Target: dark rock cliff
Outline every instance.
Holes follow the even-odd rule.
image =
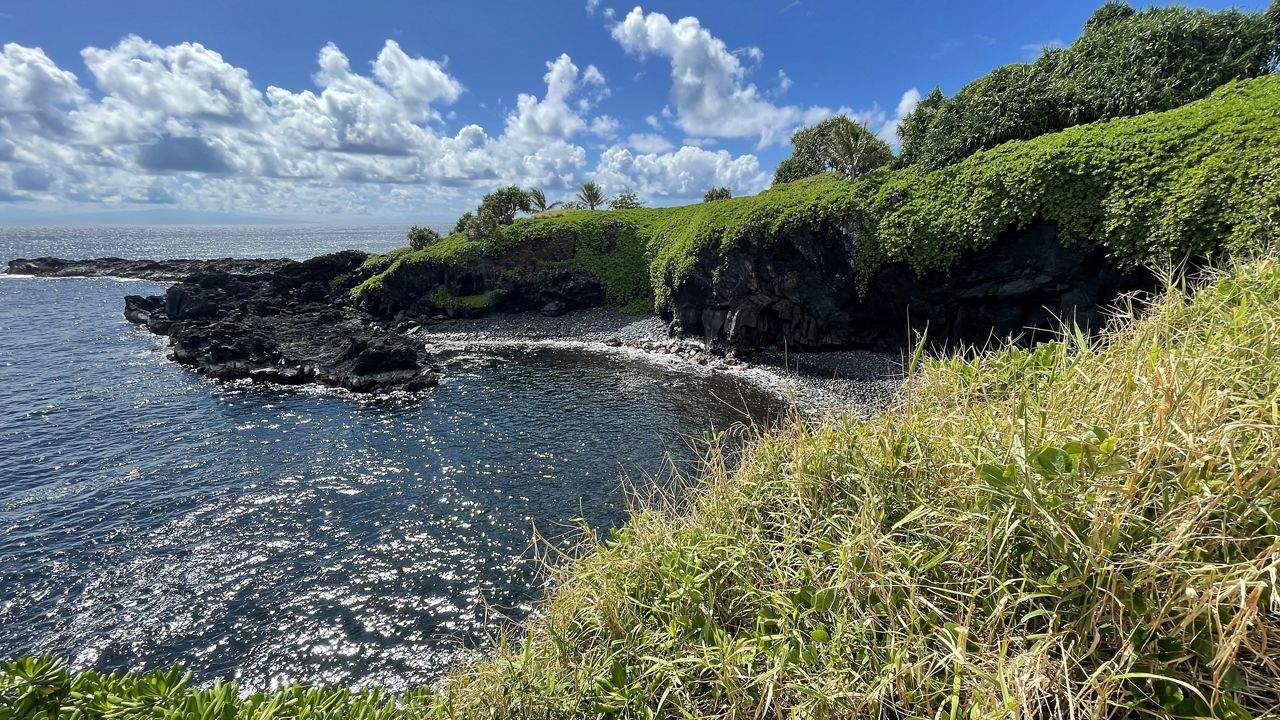
[[[899,350],[914,343],[914,333],[927,329],[931,345],[981,344],[1010,336],[1033,340],[1058,327],[1060,317],[1090,329],[1101,326],[1101,310],[1123,292],[1149,288],[1153,284],[1149,272],[1119,272],[1099,246],[1084,241],[1063,245],[1053,224],[1041,223],[1005,234],[992,246],[963,255],[947,273],[930,273],[918,278],[908,266],[898,262],[879,268],[868,281],[865,294],[860,294],[853,262],[853,233],[798,233],[776,240],[767,247],[749,241],[726,253],[704,252],[691,274],[672,289],[670,304],[662,311],[677,332],[701,337],[714,344],[745,350],[784,345],[797,350],[845,347]]]
[[[362,392],[394,389],[413,390],[436,386],[439,375],[421,342],[370,323],[366,317],[345,306],[344,296],[332,290],[332,279],[355,269],[366,257],[363,253],[343,252],[283,265],[268,273],[237,275],[220,272],[200,272],[169,288],[164,296],[128,296],[125,300],[125,318],[171,340],[173,361],[194,366],[201,374],[220,379],[244,378],[289,384],[316,383]]]

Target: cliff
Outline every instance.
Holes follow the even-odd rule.
[[[780,185],[758,195],[683,207],[616,211],[577,211],[527,218],[477,241],[457,234],[421,251],[404,250],[372,258],[343,282],[358,305],[381,319],[536,310],[552,314],[591,305],[657,311],[680,333],[696,335],[716,344],[744,350],[783,345],[813,349],[844,347],[898,348],[913,341],[913,332],[926,330],[938,344],[974,343],[1056,326],[1058,317],[1096,326],[1098,309],[1126,291],[1151,287],[1146,267],[1264,246],[1278,236],[1280,193],[1280,76],[1226,84],[1207,99],[1170,111],[1091,124],[989,149],[939,171],[878,170],[852,182],[828,175]]]

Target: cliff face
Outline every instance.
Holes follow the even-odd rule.
[[[782,344],[794,349],[826,349],[846,346],[897,351],[914,343],[914,332],[927,329],[931,345],[982,344],[992,337],[1024,336],[1027,340],[1057,327],[1059,317],[1096,329],[1102,322],[1100,309],[1124,292],[1150,287],[1148,272],[1121,273],[1108,261],[1102,248],[1086,241],[1064,246],[1053,223],[1041,222],[1022,230],[1008,232],[987,248],[966,254],[946,273],[932,273],[919,277],[904,263],[891,263],[876,270],[861,295],[852,261],[856,227],[824,234],[801,232],[775,239],[766,247],[748,239],[730,251],[702,252],[692,272],[672,288],[670,303],[662,311],[677,332],[700,336],[714,344],[747,350]]]

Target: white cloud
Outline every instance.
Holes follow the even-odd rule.
[[[39,48],[28,48],[12,43],[6,43],[0,53],[0,114],[25,113],[36,115],[57,115],[61,106],[78,104],[86,99],[87,95],[79,85],[75,74],[61,69]]]
[[[356,64],[333,43],[318,50],[312,88],[258,87],[245,69],[233,65],[214,50],[192,42],[163,46],[133,35],[108,48],[87,47],[82,53],[95,93],[38,49],[7,43],[0,54],[0,199],[62,207],[82,203],[134,206],[168,204],[192,210],[304,215],[403,212],[432,218],[459,212],[499,184],[539,185],[551,191],[568,189],[590,177],[588,152],[579,142],[588,134],[612,140],[622,132],[619,120],[596,109],[610,91],[604,76],[594,64],[581,69],[565,54],[547,63],[542,94],[520,93],[497,134],[473,123],[446,131],[441,111],[464,93],[463,83],[446,69],[446,61],[411,55],[393,41],[387,41],[372,62]],[[619,188],[634,188],[651,197],[693,198],[712,184],[733,186],[739,193],[761,189],[766,179],[756,158],[689,147],[676,150],[658,135],[640,135],[628,147],[615,143],[596,164],[602,179]],[[666,107],[660,115],[671,122],[674,114]]]
[[[543,76],[548,88],[542,101],[534,96],[522,93],[517,97],[517,110],[506,118],[506,133],[514,142],[534,147],[552,140],[564,140],[586,127],[586,122],[568,104],[568,98],[578,84],[579,70],[567,54],[563,54],[554,61],[547,63],[548,72]]]
[[[608,115],[602,115],[593,119],[589,128],[591,133],[606,138],[611,138],[616,136],[620,128],[620,123],[614,118]]]
[[[246,126],[262,123],[266,110],[262,95],[253,85],[246,71],[229,64],[217,53],[195,42],[162,47],[131,34],[111,49],[87,48],[80,53],[98,88],[120,104],[113,112],[129,109],[137,113],[135,120],[142,119],[152,126],[161,125],[166,118]]]
[[[663,153],[673,149],[675,145],[660,135],[653,133],[641,133],[639,134],[631,134],[627,140],[627,144],[632,148],[642,153]]]
[[[734,53],[730,52],[724,42],[702,27],[697,18],[686,17],[674,22],[657,12],[646,13],[638,6],[612,28],[612,37],[627,51],[643,57],[652,54],[667,58],[670,62],[672,82],[671,97],[678,123],[685,132],[695,135],[722,137],[757,137],[761,146],[785,140],[796,127],[828,117],[832,114],[829,109],[818,107],[779,106],[765,99],[755,86],[745,81],[746,71]],[[764,56],[757,48],[747,48],[746,55],[758,59]]]
[[[439,62],[420,57],[416,58],[406,55],[397,43],[387,39],[384,47],[373,64],[375,77],[385,86],[391,89],[398,98],[412,111],[415,107],[420,108],[417,117],[427,117],[430,105],[438,101],[448,104],[454,102],[462,92],[462,85],[445,71]]]
[[[758,160],[754,155],[733,156],[725,150],[714,152],[687,146],[670,153],[634,153],[625,147],[614,146],[603,151],[592,177],[610,193],[626,190],[636,190],[643,198],[685,200],[701,197],[710,187],[730,186],[736,194],[750,194],[758,192],[767,186],[769,178],[760,168]]]

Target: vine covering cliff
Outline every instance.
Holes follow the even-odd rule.
[[[850,183],[831,174],[777,186],[758,195],[673,208],[567,212],[523,219],[479,241],[456,234],[420,251],[402,250],[373,258],[343,282],[361,305],[380,315],[528,310],[561,311],[586,304],[659,311],[680,330],[741,347],[787,343],[816,347],[906,341],[907,301],[948,340],[977,341],[1078,307],[1085,315],[1119,291],[1144,284],[1139,267],[1254,247],[1276,239],[1280,188],[1280,75],[1227,84],[1207,98],[1170,111],[1089,124],[985,150],[935,172],[881,169]],[[988,302],[931,312],[928,290],[953,298],[987,296]],[[972,317],[998,305],[1017,305],[1019,311],[994,324]],[[1053,264],[1040,266],[1038,246],[1048,238],[1066,249]],[[923,291],[894,294],[905,283]]]

